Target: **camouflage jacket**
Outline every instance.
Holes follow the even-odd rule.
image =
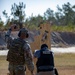
[[[34,69],[33,56],[30,45],[27,43],[26,43],[23,45],[24,55],[25,61],[25,65],[27,65],[28,69],[31,71],[35,70]],[[11,29],[9,29],[6,34],[5,37],[5,39],[7,43],[7,48],[9,49],[11,44],[13,40],[13,39],[14,38],[10,37],[11,31]],[[23,41],[27,42],[25,40]]]

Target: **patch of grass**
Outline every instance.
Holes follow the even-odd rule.
[[[55,59],[54,57],[55,61],[55,64],[59,66],[75,66],[75,59],[74,61],[75,57],[75,54],[67,53],[63,53],[65,54],[59,54],[55,55]]]
[[[0,75],[7,75],[8,71],[8,62],[6,60],[6,56],[0,56]]]
[[[71,53],[60,53],[60,54],[56,54],[54,55],[54,60],[55,60],[55,66],[57,68],[59,75],[75,75],[75,54],[71,54]],[[8,73],[8,62],[6,61],[6,56],[0,56],[0,75],[6,75],[6,73]],[[30,73],[27,68],[27,75],[30,75]],[[36,60],[34,60],[34,63]],[[36,72],[36,69],[35,69],[35,72]],[[36,68],[36,67],[35,67]]]
[[[5,67],[6,69],[7,64],[8,64],[6,60],[6,56],[0,56],[0,69],[1,69]]]
[[[55,65],[58,70],[59,74],[60,75],[74,75],[75,73],[74,69],[75,71],[75,59],[74,61],[75,57],[75,54],[68,53],[60,54],[62,53],[58,54],[55,54],[54,58],[55,62]]]
[[[51,30],[54,31],[59,31],[70,32],[74,32],[75,30],[75,25],[68,25],[64,26],[60,25],[61,26],[54,25],[52,27],[51,25]]]

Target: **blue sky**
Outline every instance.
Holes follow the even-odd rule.
[[[3,20],[4,20],[4,16],[2,15],[2,11],[5,10],[6,10],[6,11],[10,17],[10,15],[11,5],[15,3],[18,4],[20,2],[24,2],[22,3],[26,4],[25,13],[26,13],[26,17],[32,16],[31,15],[33,12],[33,16],[37,16],[38,14],[43,15],[44,12],[49,8],[50,8],[55,11],[57,10],[56,6],[59,5],[60,7],[65,3],[70,2],[71,5],[74,5],[75,4],[75,0],[0,0],[0,15]]]

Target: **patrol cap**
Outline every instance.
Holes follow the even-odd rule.
[[[19,38],[21,34],[21,33],[25,33],[25,35],[28,35],[28,30],[25,28],[21,28],[18,34]]]

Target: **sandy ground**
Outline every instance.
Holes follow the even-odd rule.
[[[75,53],[75,47],[62,48],[57,47],[59,48],[53,47],[50,49],[55,53]],[[7,55],[8,50],[0,50],[0,55]]]
[[[74,61],[75,57],[75,54],[71,53],[59,53],[61,54],[58,53],[54,55],[56,56],[54,57],[55,61],[55,67],[57,68],[59,75],[75,75],[75,59]],[[0,75],[7,75],[8,71],[9,73],[8,68],[8,62],[6,60],[6,56],[0,56]],[[27,74],[25,75],[31,75],[30,72],[29,70],[28,72],[28,68],[26,72]],[[34,71],[35,73],[36,75],[36,66]],[[36,62],[35,58],[34,60],[34,64]]]
[[[63,48],[53,48],[52,46],[51,50],[55,53],[55,58],[54,56],[55,62],[55,67],[57,68],[59,75],[75,75],[75,59],[74,61],[75,57],[75,47]],[[0,53],[0,75],[7,75],[8,71],[8,62],[6,61],[6,57],[8,50],[1,50]],[[27,74],[25,75],[31,75],[29,71],[27,69]],[[34,60],[34,64],[36,62],[35,58]],[[35,69],[35,74],[36,72],[36,67]],[[74,53],[74,54],[73,55],[73,53]]]

